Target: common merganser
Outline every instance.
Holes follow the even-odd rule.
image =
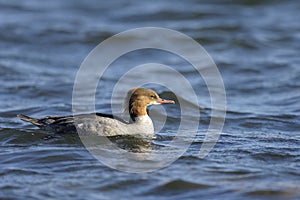
[[[104,136],[131,135],[140,135],[150,137],[154,137],[154,129],[153,124],[151,118],[148,116],[146,108],[151,105],[166,104],[174,104],[175,102],[171,100],[167,100],[160,98],[156,92],[152,90],[143,88],[135,88],[128,91],[126,99],[127,99],[129,112],[131,120],[132,121],[128,122],[120,118],[117,118],[112,115],[104,114],[100,113],[84,114],[77,115],[73,116],[48,116],[40,119],[27,116],[21,114],[17,115],[21,120],[29,122],[37,126],[42,129],[53,131],[57,133],[77,133],[77,132],[86,134]],[[76,122],[77,126],[74,126]]]

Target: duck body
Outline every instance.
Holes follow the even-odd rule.
[[[134,88],[128,92],[126,97],[126,101],[128,101],[128,106],[127,108],[131,118],[130,123],[120,118],[111,115],[99,113],[73,115],[67,116],[48,116],[44,118],[35,118],[20,114],[18,116],[21,120],[29,122],[37,126],[42,129],[55,132],[56,133],[78,133],[86,135],[111,136],[124,135],[140,135],[148,137],[154,137],[154,130],[153,123],[151,119],[148,115],[146,110],[147,106],[159,104],[174,103],[174,101],[161,99],[153,90],[142,88]]]
[[[153,124],[151,119],[148,115],[144,116],[137,117],[135,122],[130,123],[123,120],[119,118],[116,118],[112,115],[97,113],[93,114],[84,114],[72,116],[48,116],[44,118],[39,119],[31,117],[24,115],[18,115],[19,118],[24,121],[30,122],[40,128],[48,131],[52,131],[56,133],[77,133],[89,135],[109,136],[124,135],[141,135],[149,137],[154,137],[154,129]]]

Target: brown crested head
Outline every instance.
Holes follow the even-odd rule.
[[[140,116],[147,115],[147,109],[146,111],[147,106],[151,105],[166,104],[174,104],[175,102],[171,100],[169,100],[161,99],[155,91],[149,89],[141,88],[136,88],[129,90],[127,94],[127,98],[129,102],[129,113],[133,121],[135,117]]]

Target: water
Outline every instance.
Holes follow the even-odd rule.
[[[23,1],[4,1],[0,2],[0,75],[0,148],[0,199],[7,199],[177,199],[298,199],[300,195],[300,150],[300,117],[299,113],[300,89],[299,47],[300,36],[299,13],[300,5],[299,1],[214,1],[203,1],[199,3],[195,1],[114,1],[110,2],[90,1],[54,1],[43,3],[35,0]],[[185,154],[169,167],[151,173],[137,174],[130,174],[109,168],[99,162],[84,148],[77,135],[56,135],[36,129],[32,125],[19,121],[15,115],[20,113],[41,117],[47,115],[66,115],[71,113],[72,103],[72,89],[76,73],[85,56],[101,41],[121,31],[142,26],[154,26],[170,28],[184,33],[192,37],[202,44],[215,61],[223,77],[227,95],[227,115],[223,132],[217,144],[209,155],[203,159],[197,158],[210,117],[209,97],[202,81],[196,80],[191,70],[182,71],[198,89],[201,112],[201,123],[198,136]],[[165,56],[157,52],[145,52],[140,54],[134,54],[115,63],[124,67],[144,63],[157,59],[178,68],[187,64],[171,56]],[[121,72],[113,69],[106,74],[97,105],[97,110],[101,112],[109,112],[111,84]],[[178,125],[179,117],[178,108],[165,106],[166,111],[174,117],[165,128],[171,130]],[[165,146],[172,137],[166,132],[160,134],[155,144]],[[164,88],[157,88],[159,93],[168,97],[172,97]]]

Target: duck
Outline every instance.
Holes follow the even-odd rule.
[[[155,138],[153,123],[147,112],[147,107],[151,105],[174,104],[174,101],[160,98],[158,94],[153,90],[145,88],[133,88],[127,92],[127,94],[125,98],[126,106],[124,110],[127,111],[130,116],[129,122],[121,118],[109,114],[97,113],[83,114],[64,116],[47,116],[43,118],[36,118],[20,114],[17,115],[18,118],[26,122],[29,122],[42,129],[56,133],[77,133],[87,135],[108,136],[131,135],[138,135]]]

